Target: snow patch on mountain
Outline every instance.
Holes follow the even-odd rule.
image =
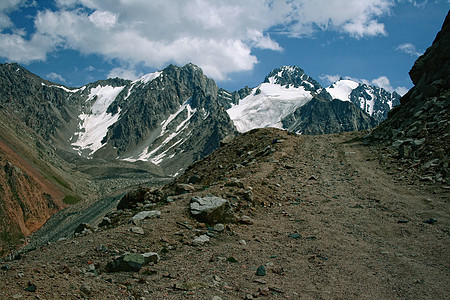
[[[350,101],[350,95],[353,90],[358,87],[359,83],[351,80],[346,80],[340,79],[342,80],[337,81],[327,88],[326,89],[327,92],[331,95],[333,99],[338,99],[344,101]]]
[[[239,132],[245,132],[255,128],[270,127],[282,128],[281,120],[301,106],[304,105],[312,99],[311,93],[307,91],[302,86],[297,88],[283,86],[271,83],[264,83],[253,89],[251,94],[239,101],[239,104],[233,105],[227,112],[234,123]]]
[[[162,71],[158,71],[156,72],[147,74],[143,76],[139,79],[133,82],[133,84],[136,83],[140,82],[144,84],[148,83],[157,78],[163,73]]]
[[[184,139],[180,139],[176,141],[173,141],[182,131],[186,129],[192,116],[197,112],[197,109],[192,108],[188,99],[175,113],[174,113],[161,123],[161,131],[158,137],[165,138],[156,148],[152,149],[152,145],[143,150],[137,158],[131,157],[126,158],[122,160],[132,162],[139,161],[149,161],[157,165],[161,163],[166,156],[168,151],[173,148],[180,145],[184,142]],[[174,131],[167,136],[164,136],[170,131],[166,128],[184,111],[188,112],[186,118],[179,123]],[[187,137],[185,136],[186,139],[189,135],[188,133]]]
[[[103,138],[107,133],[108,128],[118,120],[120,115],[120,108],[118,113],[115,114],[107,113],[107,110],[119,93],[123,90],[125,86],[120,87],[104,86],[99,85],[91,90],[86,102],[94,101],[88,113],[83,113],[78,116],[80,120],[79,127],[79,131],[74,133],[72,139],[76,138],[76,141],[72,143],[73,149],[77,150],[80,155],[82,151],[88,149],[90,150],[89,155],[91,155],[103,146],[102,142]]]

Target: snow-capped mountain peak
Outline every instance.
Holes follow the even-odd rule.
[[[240,100],[238,105],[233,105],[227,111],[239,132],[245,132],[255,128],[270,127],[282,127],[281,123],[282,119],[293,112],[299,107],[305,104],[313,98],[310,92],[306,90],[303,86],[297,87],[290,87],[268,82],[264,82],[252,90],[251,94]]]
[[[133,80],[133,84],[139,83],[143,83],[145,84],[152,81],[160,76],[163,72],[161,71],[156,71],[158,72],[149,73],[144,75],[140,78],[134,81]]]
[[[305,74],[304,70],[296,66],[283,66],[272,71],[265,77],[264,83],[276,84],[287,87],[293,87],[297,88],[302,86],[308,91],[318,91],[321,87],[319,83],[309,76]]]
[[[361,83],[352,80],[340,79],[325,89],[331,95],[333,99],[338,99],[344,101],[349,101],[353,103],[380,122],[387,118],[388,112],[395,106],[399,104],[400,95],[395,92],[392,93],[382,88]]]
[[[350,95],[353,90],[358,87],[359,83],[355,81],[351,80],[340,79],[328,87],[326,90],[332,97],[334,99],[338,99],[344,101],[350,101]]]

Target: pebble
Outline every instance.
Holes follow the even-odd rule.
[[[245,215],[241,217],[239,221],[242,224],[248,225],[252,225],[254,222],[254,220],[250,217]]]
[[[290,237],[294,239],[298,239],[302,237],[301,236],[299,233],[294,233],[292,234],[291,234],[287,237]]]
[[[144,235],[144,231],[142,227],[132,227],[128,230],[134,233]]]
[[[218,232],[222,232],[226,229],[225,228],[224,224],[220,223],[216,224],[213,228],[213,230]]]
[[[430,218],[429,219],[424,221],[424,223],[431,224],[431,225],[439,221],[435,220],[437,219]]]
[[[28,285],[26,289],[25,287],[25,291],[34,292],[35,292],[37,288],[36,285],[32,284],[34,283],[28,282]]]
[[[239,244],[242,245],[247,245],[247,244],[245,240],[239,240]]]
[[[266,271],[264,266],[262,265],[261,265],[257,268],[256,273],[256,275],[259,276],[264,276],[266,275]]]
[[[192,241],[192,245],[195,246],[199,246],[203,245],[208,242],[210,241],[210,237],[207,235],[202,235],[197,237]]]

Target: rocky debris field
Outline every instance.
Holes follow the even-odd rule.
[[[446,299],[449,294],[449,186],[446,180],[423,180],[420,171],[397,159],[395,154],[379,145],[368,146],[363,132],[316,136],[299,136],[275,129],[261,129],[242,134],[190,168],[174,182],[160,189],[143,187],[126,195],[119,203],[119,209],[113,209],[97,224],[85,224],[77,227],[75,237],[44,245],[32,251],[17,253],[14,258],[0,263],[0,298],[7,299],[307,299]]]

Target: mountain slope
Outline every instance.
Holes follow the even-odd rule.
[[[157,190],[140,188],[136,204],[126,209],[114,209],[107,214],[113,224],[96,228],[92,233],[52,243],[23,254],[24,259],[4,262],[11,269],[1,270],[0,284],[9,288],[0,289],[0,298],[10,299],[19,294],[26,298],[58,299],[68,297],[103,299],[149,299],[211,299],[215,296],[225,299],[327,299],[331,298],[346,299],[410,299],[420,298],[443,299],[449,294],[447,262],[449,258],[447,242],[449,226],[447,191],[406,176],[408,170],[402,168],[380,148],[363,146],[364,131],[320,136],[296,135],[280,129],[266,128],[246,132],[192,166],[172,184]],[[239,222],[219,225],[199,223],[189,212],[190,200],[195,197],[204,197],[210,194],[228,200]],[[159,253],[160,261],[116,273],[107,267],[124,255],[132,259],[151,252]],[[130,218],[147,210],[158,210],[161,216],[130,223]],[[35,292],[24,291],[29,282],[37,288]],[[432,217],[439,221],[433,224],[424,223]],[[200,236],[207,241],[203,244],[195,242]]]
[[[210,153],[219,146],[219,142],[227,135],[236,133],[234,127],[225,111],[219,103],[217,97],[218,89],[213,80],[206,77],[199,67],[189,64],[183,67],[170,66],[159,72],[147,75],[133,82],[116,79],[113,84],[110,80],[99,82],[87,87],[84,96],[87,105],[79,116],[80,124],[72,139],[72,145],[81,155],[89,157],[111,157],[133,162],[139,160],[152,162],[162,167],[167,174],[174,175],[196,160]]]
[[[316,81],[306,74],[299,67],[291,66],[284,66],[271,72],[259,86],[253,89],[248,93],[241,93],[245,97],[236,101],[238,95],[222,92],[223,98],[227,99],[232,103],[227,111],[239,132],[245,132],[255,128],[272,127],[287,129],[298,133],[309,134],[317,134],[366,129],[374,126],[376,122],[369,116],[365,116],[363,112],[350,102],[346,104],[339,100],[332,101],[332,96]]]
[[[450,119],[450,12],[446,18],[441,30],[437,35],[433,43],[422,56],[418,58],[409,73],[412,81],[416,85],[400,99],[401,105],[393,109],[389,114],[389,118],[373,131],[372,138],[382,143],[386,143],[402,161],[410,166],[411,170],[420,174],[424,180],[428,180],[448,183],[450,179],[449,165],[450,161],[450,131],[449,127]]]
[[[333,99],[337,99],[353,103],[362,110],[380,122],[387,119],[388,113],[392,108],[400,104],[400,95],[395,92],[391,93],[382,88],[361,83],[350,80],[341,79],[326,88],[326,91],[331,95]]]

